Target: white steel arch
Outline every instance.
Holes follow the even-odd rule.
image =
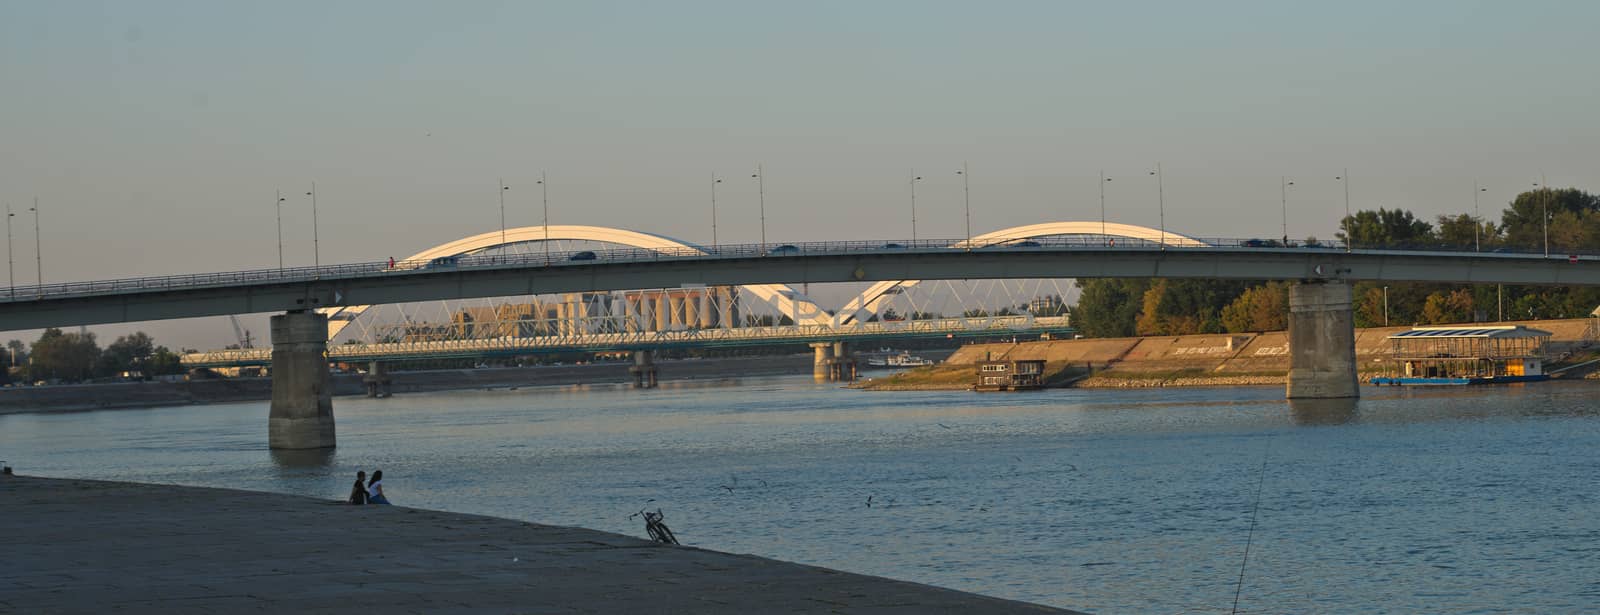
[[[1127,224],[1092,221],[1088,222],[1069,221],[1033,224],[998,230],[952,244],[952,248],[980,248],[1040,237],[1064,235],[1089,235],[1127,238],[1178,247],[1207,247],[1211,245],[1197,239],[1168,231]],[[877,314],[883,303],[900,290],[918,284],[920,280],[879,281],[838,311],[837,323],[845,324]]]
[[[701,247],[661,235],[614,228],[577,225],[550,225],[521,227],[483,233],[439,245],[407,257],[399,267],[420,268],[433,259],[446,256],[459,256],[511,244],[538,241],[588,241],[612,243],[678,255],[708,253]],[[801,293],[788,285],[774,284],[743,285],[742,288],[779,309],[781,314],[796,316],[800,324],[827,325],[830,319],[829,315]],[[328,336],[330,340],[371,306],[357,305],[318,310],[330,317]]]

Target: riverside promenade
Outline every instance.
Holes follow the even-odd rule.
[[[1071,613],[1063,610],[916,584],[742,555],[658,545],[637,538],[578,528],[546,526],[505,519],[398,507],[358,506],[291,495],[160,485],[0,475],[0,613],[359,613],[829,613],[862,614],[980,613]]]

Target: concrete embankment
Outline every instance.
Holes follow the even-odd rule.
[[[73,411],[268,400],[271,396],[271,378],[239,378],[180,382],[142,382],[34,387],[13,387],[0,389],[0,414],[47,411]],[[626,362],[580,365],[412,371],[393,372],[392,392],[397,394],[494,387],[593,384],[623,384],[631,382]],[[669,361],[658,362],[661,381],[811,373],[811,355],[790,355]],[[334,395],[363,395],[364,391],[361,374],[334,374]]]
[[[546,526],[504,519],[388,506],[354,506],[296,496],[177,486],[0,476],[0,512],[6,544],[0,555],[0,612],[33,613],[342,613],[347,612],[468,613],[1069,613],[1058,609],[916,584],[742,555],[654,544],[637,538],[577,528]]]
[[[964,346],[939,366],[860,384],[860,388],[879,390],[926,389],[966,389],[974,378],[970,366],[982,359],[1045,360],[1048,379],[1056,386],[1067,384],[1082,388],[1139,388],[1144,387],[1284,385],[1289,365],[1288,335],[1283,331],[1255,333],[1038,341]],[[1593,318],[1511,322],[1553,333],[1547,354],[1553,367],[1583,358],[1594,341],[1589,339]],[[1357,329],[1355,344],[1357,367],[1363,381],[1382,373],[1391,348],[1387,336],[1411,327]]]

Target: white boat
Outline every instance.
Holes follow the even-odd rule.
[[[920,366],[933,365],[933,361],[924,358],[911,355],[908,351],[902,351],[901,353],[882,357],[872,357],[867,359],[867,365],[874,367],[916,367]]]

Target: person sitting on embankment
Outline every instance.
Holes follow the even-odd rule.
[[[371,481],[367,486],[368,502],[374,504],[389,505],[390,503],[384,495],[382,485],[382,471],[378,470],[373,473]]]
[[[352,491],[348,499],[348,503],[352,505],[363,505],[368,503],[368,493],[366,484],[366,475],[364,471],[358,471],[357,477],[353,486]]]

